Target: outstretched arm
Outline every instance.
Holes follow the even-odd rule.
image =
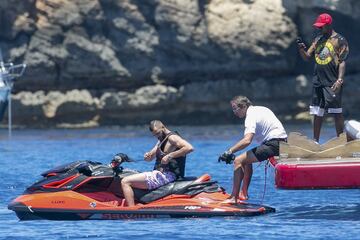
[[[234,153],[243,149],[250,145],[253,139],[254,135],[254,133],[247,133],[242,139],[230,148],[229,149],[230,153]]]

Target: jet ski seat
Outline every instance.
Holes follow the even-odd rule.
[[[214,192],[221,191],[220,187],[219,187],[215,181],[210,181],[211,177],[207,173],[197,178],[195,177],[186,177],[171,183],[167,184],[152,191],[148,190],[134,189],[134,194],[136,200],[142,203],[148,203],[167,196],[173,194],[194,195],[204,191],[209,192]]]

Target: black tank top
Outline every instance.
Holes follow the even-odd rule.
[[[156,160],[154,168],[154,170],[160,170],[158,171],[167,170],[173,172],[176,176],[177,179],[185,177],[184,176],[185,170],[186,156],[182,156],[177,158],[172,158],[167,165],[161,164],[161,160],[164,156],[168,154],[169,152],[164,153],[164,150],[165,146],[168,141],[169,136],[174,135],[178,135],[177,133],[171,132],[165,136],[165,137],[158,145],[156,152]],[[178,150],[178,148],[174,150]]]

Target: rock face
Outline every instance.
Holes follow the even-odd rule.
[[[294,41],[299,34],[309,43],[313,35],[312,23],[319,12],[328,11],[334,16],[335,26],[349,40],[351,52],[348,64],[349,79],[355,79],[359,70],[359,47],[355,44],[360,35],[352,34],[360,20],[360,2],[343,0],[334,1],[248,0],[237,1],[231,0],[153,0],[149,1],[131,0],[9,0],[0,2],[0,18],[4,27],[0,28],[0,42],[5,58],[14,62],[26,62],[28,66],[26,73],[14,86],[14,120],[16,124],[36,126],[68,126],[72,123],[76,126],[90,126],[120,124],[143,124],[154,118],[163,119],[171,123],[187,123],[198,124],[236,121],[227,102],[235,95],[247,95],[257,104],[269,106],[285,120],[296,120],[306,112],[311,92],[311,83],[305,75],[311,74],[312,63],[303,63],[298,56]],[[353,109],[357,101],[345,97],[345,109]],[[348,95],[355,95],[356,84],[348,83],[355,86],[348,89]],[[350,22],[352,28],[347,27]]]

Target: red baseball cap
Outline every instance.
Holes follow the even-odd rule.
[[[324,26],[325,25],[330,25],[332,22],[332,18],[329,14],[325,13],[321,14],[317,17],[317,18],[314,24],[312,25],[315,27],[320,28]]]

